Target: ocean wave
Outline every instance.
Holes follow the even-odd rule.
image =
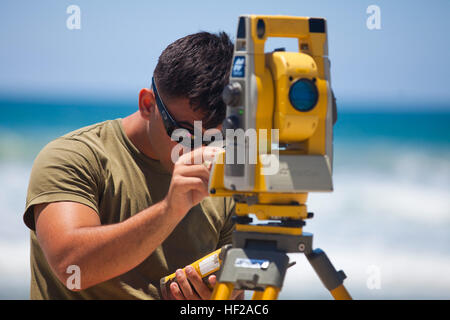
[[[316,208],[321,212],[329,212],[334,216],[338,215],[342,218],[349,216],[353,218],[360,215],[371,216],[377,219],[400,219],[406,222],[414,222],[431,226],[438,226],[444,224],[450,224],[450,200],[449,196],[450,187],[443,180],[442,176],[436,177],[437,183],[416,183],[414,178],[406,179],[403,175],[393,176],[369,170],[365,171],[354,171],[335,174],[334,181],[334,192],[329,194],[311,193],[309,197],[309,208]]]

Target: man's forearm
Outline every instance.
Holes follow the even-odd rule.
[[[66,276],[65,271],[68,265],[77,265],[81,272],[81,290],[89,287],[120,275],[130,270],[138,265],[148,257],[168,236],[179,222],[179,215],[169,212],[165,201],[162,201],[117,224],[78,228],[71,233],[68,241],[69,245],[67,257],[62,261],[59,272],[61,278]]]

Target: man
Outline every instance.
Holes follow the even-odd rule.
[[[214,155],[218,150],[212,147],[202,147],[182,155],[175,164],[171,159],[172,150],[177,143],[170,138],[173,129],[182,128],[192,132],[194,121],[202,120],[203,130],[220,127],[226,108],[221,98],[221,92],[228,80],[234,45],[225,33],[215,34],[200,32],[175,41],[162,52],[154,72],[152,87],[141,89],[139,96],[139,111],[125,118],[100,123],[74,131],[49,143],[36,158],[31,174],[24,219],[31,232],[31,299],[161,299],[158,288],[161,277],[176,271],[178,283],[170,286],[171,299],[209,299],[212,292],[194,272],[180,270],[190,263],[231,241],[231,234],[234,227],[231,217],[234,206],[230,198],[208,198],[209,167],[189,160]],[[73,278],[79,275],[79,288]],[[209,281],[214,284],[216,276],[210,276]],[[242,297],[242,293],[236,293],[236,297]]]

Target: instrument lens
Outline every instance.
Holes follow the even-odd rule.
[[[317,103],[318,99],[318,91],[316,86],[314,82],[308,79],[303,78],[303,79],[298,80],[290,87],[289,94],[289,99],[292,105],[296,110],[304,112],[309,111],[314,108]]]

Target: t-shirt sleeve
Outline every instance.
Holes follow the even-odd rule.
[[[24,222],[30,229],[35,230],[33,206],[39,204],[66,201],[70,201],[80,203],[89,206],[98,213],[100,174],[98,162],[93,152],[86,143],[74,139],[64,138],[58,138],[44,147],[38,155],[34,162],[31,172],[27,195],[25,212],[23,218]]]
[[[235,229],[235,223],[232,218],[234,214],[235,207],[235,203],[233,199],[230,197],[231,198],[226,198],[224,199],[225,203],[226,213],[226,219],[222,229],[220,233],[219,240],[217,247],[217,249],[221,248],[224,245],[233,243],[232,242],[232,234]]]

